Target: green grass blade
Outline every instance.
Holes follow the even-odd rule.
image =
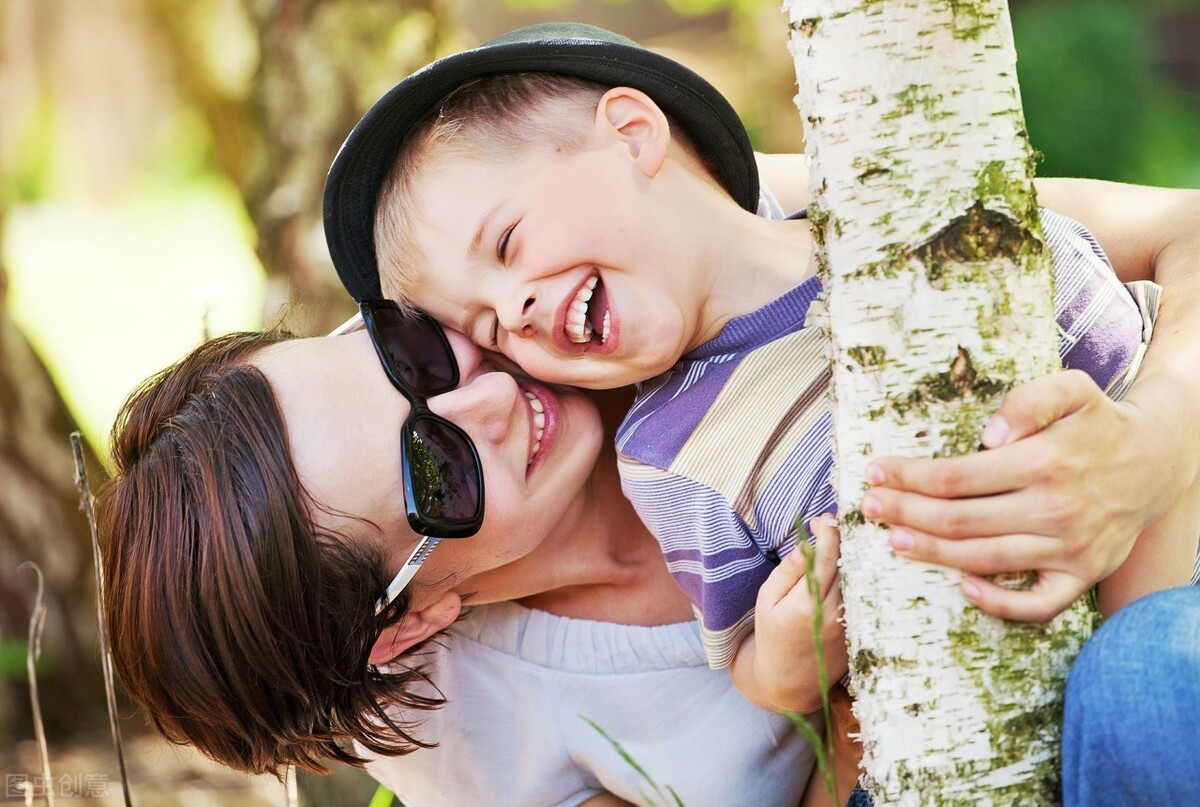
[[[394,795],[387,787],[380,785],[368,803],[368,807],[391,807],[394,801]]]
[[[623,746],[597,723],[584,715],[578,716],[586,722],[609,743],[624,761],[654,790],[655,798],[650,797],[644,791],[638,790],[649,807],[656,807],[659,798],[665,800],[663,790],[649,774]],[[666,789],[672,798],[676,807],[684,807],[683,802],[669,785]]]

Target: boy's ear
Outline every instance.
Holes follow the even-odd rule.
[[[462,599],[456,592],[448,591],[432,603],[419,610],[411,610],[396,624],[384,630],[373,646],[369,656],[369,664],[380,665],[391,661],[406,650],[452,624],[462,611]]]
[[[597,103],[595,124],[607,135],[625,146],[644,175],[652,177],[660,170],[666,158],[671,137],[670,126],[664,113],[652,99],[641,91],[628,87],[615,87],[606,92]]]

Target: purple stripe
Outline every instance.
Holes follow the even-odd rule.
[[[1143,325],[1141,313],[1129,292],[1116,278],[1105,254],[1088,231],[1076,222],[1043,209],[1042,221],[1047,243],[1053,255],[1056,278],[1056,319],[1062,331],[1060,338],[1060,355],[1066,368],[1084,370],[1104,389],[1131,362],[1141,343]]]
[[[814,276],[756,311],[730,320],[718,336],[683,357],[666,375],[666,379],[653,379],[645,383],[634,404],[617,431],[616,443],[619,451],[645,464],[664,469],[669,467],[716,399],[742,360],[756,348],[769,343],[783,335],[801,330],[809,307],[821,288],[819,282]]]
[[[668,372],[667,379],[648,401],[640,396],[617,430],[617,449],[645,464],[664,469],[670,466],[744,357],[737,356],[737,360],[705,362],[701,364],[677,366]]]

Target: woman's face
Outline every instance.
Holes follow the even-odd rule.
[[[447,332],[463,379],[456,390],[428,399],[430,409],[464,429],[476,445],[485,477],[485,517],[481,531],[471,538],[441,541],[416,578],[428,582],[451,574],[458,580],[505,565],[530,553],[551,537],[567,514],[586,505],[585,491],[605,435],[595,405],[583,392],[551,387],[503,372],[463,336]],[[282,410],[297,473],[309,494],[326,510],[313,516],[321,526],[368,540],[382,540],[391,571],[398,569],[418,540],[406,522],[401,475],[400,434],[410,404],[388,381],[365,331],[340,336],[292,340],[267,347],[253,359],[271,384]],[[364,519],[379,527],[378,537],[371,539],[359,520]]]

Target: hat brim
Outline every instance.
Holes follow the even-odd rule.
[[[382,296],[374,240],[374,216],[378,193],[395,159],[417,123],[448,94],[469,80],[503,73],[540,72],[574,76],[610,86],[629,86],[644,92],[683,127],[696,148],[710,160],[719,181],[741,207],[751,211],[757,210],[759,189],[753,151],[743,124],[727,100],[707,81],[679,63],[603,31],[614,39],[560,36],[521,41],[506,41],[512,34],[475,49],[438,60],[406,78],[382,97],[354,127],[333,161],[324,188],[324,227],[332,259],[345,288],[358,301]]]

